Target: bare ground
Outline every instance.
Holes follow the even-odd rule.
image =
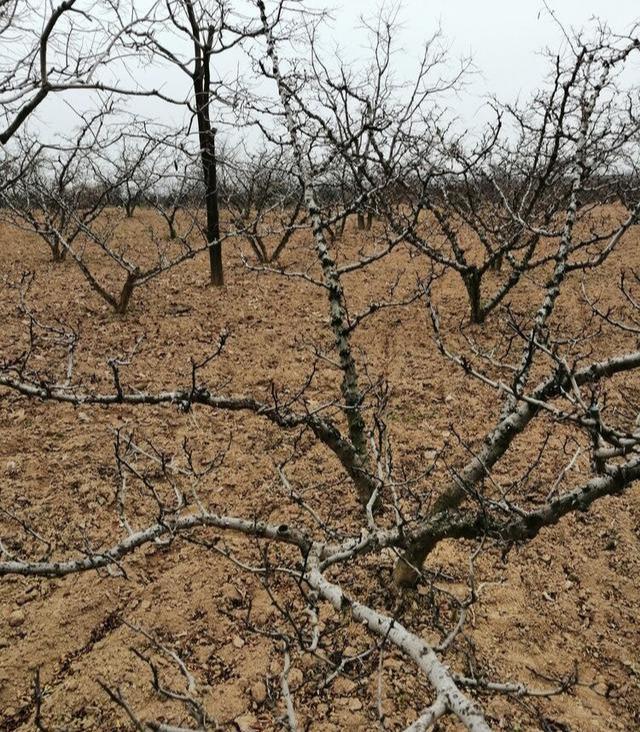
[[[168,718],[176,709],[152,692],[148,670],[131,651],[141,639],[124,621],[150,631],[181,652],[196,677],[208,712],[224,729],[273,730],[283,709],[277,697],[283,657],[278,643],[259,632],[279,621],[277,613],[259,580],[200,547],[176,541],[172,546],[147,548],[125,563],[127,578],[90,573],[57,581],[5,578],[0,581],[0,729],[33,730],[32,678],[37,667],[46,690],[42,711],[47,730],[125,730],[131,726],[98,685],[98,679],[120,689],[142,717]],[[601,501],[590,513],[575,515],[503,558],[495,551],[482,555],[476,569],[481,598],[469,617],[465,640],[450,662],[465,672],[469,663],[494,680],[522,679],[538,687],[577,668],[579,683],[567,694],[543,700],[483,699],[495,729],[588,732],[640,729],[640,629],[636,618],[640,592],[640,493],[634,488],[623,497]],[[226,326],[231,334],[223,355],[206,369],[211,385],[222,392],[270,397],[272,382],[291,393],[304,382],[313,360],[312,343],[331,344],[323,293],[300,280],[248,272],[230,246],[226,252],[227,286],[221,291],[208,288],[205,259],[191,262],[135,293],[130,313],[123,318],[113,315],[87,285],[72,263],[52,265],[43,246],[32,236],[4,227],[0,232],[0,274],[6,282],[0,293],[0,352],[16,354],[24,344],[24,320],[17,315],[18,292],[11,287],[26,269],[38,273],[27,298],[39,317],[49,322],[58,316],[81,332],[76,376],[108,388],[106,358],[127,352],[144,333],[145,339],[132,365],[124,370],[128,384],[150,389],[188,383],[189,356],[203,357]],[[34,402],[0,391],[0,506],[11,507],[54,541],[59,554],[110,541],[117,535],[113,430],[126,425],[170,453],[188,436],[200,460],[228,448],[224,463],[199,490],[202,498],[216,510],[294,521],[300,510],[287,504],[274,474],[274,462],[288,454],[292,440],[257,418],[197,409],[187,415],[173,408],[78,409]],[[413,470],[447,442],[450,462],[465,457],[453,431],[473,447],[497,413],[495,394],[457,371],[437,353],[421,302],[403,309],[382,311],[356,336],[374,378],[382,373],[393,388],[388,421],[396,446],[396,461]],[[301,726],[313,731],[377,727],[378,657],[346,665],[346,673],[317,690],[331,670],[311,655],[294,654],[292,684]],[[305,442],[290,474],[314,508],[340,526],[354,526],[355,503],[336,463],[321,449]],[[356,594],[400,614],[404,622],[427,638],[435,638],[433,598],[426,585],[398,600],[390,589],[391,556],[384,556],[378,568],[364,561],[349,584]],[[429,701],[429,688],[402,658],[389,649],[383,654],[381,703],[388,729],[402,730]],[[399,250],[370,271],[349,276],[347,284],[356,304],[377,297],[400,270],[408,288],[424,263]],[[373,639],[325,607],[320,618],[338,659],[362,653]],[[637,229],[587,286],[618,303],[614,285],[620,268],[640,265]],[[445,543],[429,560],[453,593],[465,586],[469,546]],[[548,425],[543,421],[529,430],[496,472],[499,478],[522,473]],[[449,276],[437,284],[437,300],[448,325],[459,323],[466,311],[459,280]],[[553,434],[537,476],[542,493],[569,458],[561,434]],[[578,330],[587,318],[577,280],[562,297],[557,317]],[[635,346],[621,336],[603,335],[592,343],[597,354]],[[313,385],[315,394],[335,394],[336,374],[322,367]],[[535,303],[540,290],[530,281],[511,300],[521,311]],[[616,382],[620,402],[640,392],[639,380],[625,377]],[[128,222],[121,236],[143,241],[145,211],[140,222]],[[304,242],[295,242],[284,260],[305,262]],[[356,250],[362,235],[348,227],[343,248]],[[231,542],[249,562],[259,557],[255,548]],[[0,526],[4,541],[17,526],[5,518]],[[274,587],[285,600],[292,591],[275,579]]]

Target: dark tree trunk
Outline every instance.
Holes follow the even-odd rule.
[[[491,269],[499,273],[502,269],[503,261],[503,256],[501,255],[496,256],[491,263]]]
[[[61,263],[65,261],[67,250],[64,245],[61,244],[57,236],[55,236],[53,240],[49,242],[52,255],[52,259],[54,263]]]
[[[52,261],[55,263],[62,263],[64,260],[64,250],[57,245],[53,245],[51,248],[52,254]]]
[[[198,128],[205,189],[206,211],[207,223],[206,230],[209,253],[211,284],[221,287],[224,283],[220,237],[216,163],[215,130],[211,125],[210,114],[211,95],[210,90],[210,64],[211,50],[214,39],[214,27],[208,27],[206,42],[201,43],[201,33],[191,0],[185,4],[194,40],[195,58],[195,66],[192,79],[194,87]]]
[[[463,279],[468,295],[470,307],[470,319],[472,323],[479,324],[484,322],[485,312],[481,303],[481,275],[475,267],[469,270],[463,275]]]
[[[367,211],[366,226],[366,230],[369,231],[371,230],[373,218],[373,214],[370,210],[368,213]]]
[[[202,112],[199,107],[198,116],[199,127],[201,131],[200,135],[205,188],[205,194],[207,225],[206,229],[209,254],[211,283],[216,286],[222,286],[224,282],[222,257],[220,239],[216,160],[215,143],[215,132],[211,127],[208,113],[209,97],[206,92],[206,111]]]

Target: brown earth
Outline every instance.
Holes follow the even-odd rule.
[[[51,581],[12,577],[0,579],[0,729],[33,730],[32,678],[37,667],[45,690],[42,713],[46,730],[125,730],[132,726],[98,686],[98,678],[122,692],[141,717],[186,722],[185,714],[152,692],[149,670],[130,650],[145,648],[144,639],[124,622],[142,627],[180,652],[197,678],[202,701],[223,729],[279,730],[281,647],[263,632],[284,624],[259,579],[202,547],[176,540],[170,547],[151,546],[125,561],[126,577],[92,573]],[[571,516],[504,558],[494,550],[482,554],[475,569],[481,597],[468,618],[465,638],[447,660],[466,674],[474,663],[491,680],[521,680],[541,688],[577,669],[579,682],[568,693],[547,699],[481,698],[495,729],[600,732],[640,730],[640,495],[634,488],[622,497],[600,501],[589,513]],[[189,384],[189,357],[203,358],[226,326],[230,334],[225,351],[204,370],[209,385],[222,393],[251,394],[269,400],[273,381],[284,399],[303,385],[314,360],[312,345],[331,346],[324,292],[301,280],[247,271],[230,245],[225,253],[227,285],[220,291],[208,288],[205,259],[189,262],[136,292],[129,314],[119,318],[92,292],[71,261],[57,266],[48,261],[46,248],[33,236],[4,226],[0,231],[0,354],[14,357],[26,346],[24,317],[19,316],[16,283],[25,270],[37,273],[27,300],[43,323],[61,319],[81,333],[75,376],[96,387],[111,388],[107,358],[126,354],[144,334],[138,354],[122,373],[128,385],[150,390]],[[120,535],[114,503],[117,478],[113,456],[113,429],[124,426],[169,453],[178,453],[186,436],[200,462],[226,449],[225,461],[198,487],[200,498],[215,510],[275,520],[307,521],[276,480],[274,465],[289,454],[294,435],[285,435],[256,417],[197,409],[187,415],[175,408],[77,408],[31,401],[0,391],[0,502],[52,540],[56,557],[112,542]],[[395,462],[411,474],[446,444],[446,463],[455,465],[466,455],[455,434],[472,448],[498,413],[494,391],[471,380],[438,355],[421,302],[402,309],[384,310],[363,325],[355,339],[373,380],[383,374],[392,388],[387,420],[395,444]],[[369,729],[377,726],[378,652],[346,665],[345,673],[324,683],[332,669],[310,654],[293,653],[292,684],[301,730]],[[358,511],[336,462],[305,437],[288,475],[313,508],[333,525],[358,530]],[[384,554],[378,567],[369,558],[351,572],[349,590],[379,607],[398,612],[403,622],[428,639],[437,639],[434,599],[426,584],[399,601],[389,587],[393,556]],[[549,429],[550,443],[527,490],[545,493],[573,452],[563,433],[542,419],[520,439],[496,471],[496,479],[507,481],[523,474]],[[430,700],[428,684],[397,654],[386,648],[382,658],[382,704],[387,729],[402,730]],[[399,250],[369,270],[345,278],[354,311],[385,294],[385,285],[401,273],[401,288],[409,289],[427,265]],[[621,269],[640,265],[637,228],[600,270],[587,276],[587,289],[615,306],[622,302],[614,284]],[[320,620],[337,662],[371,647],[372,638],[323,605]],[[470,545],[445,543],[429,560],[441,586],[463,597]],[[449,275],[437,283],[436,298],[447,330],[454,331],[467,313],[459,278]],[[591,327],[576,277],[561,298],[555,321],[575,333]],[[590,341],[596,356],[635,348],[635,337],[604,331]],[[314,379],[309,398],[335,399],[337,375],[325,362]],[[513,309],[526,313],[538,302],[540,274],[525,283],[511,299]],[[617,378],[609,399],[622,406],[640,392],[638,377]],[[32,367],[64,373],[64,353],[53,346],[34,356]],[[150,213],[123,224],[119,236],[143,247]],[[301,270],[310,259],[303,237],[286,251],[285,262]],[[259,550],[235,539],[228,543],[245,561],[260,562]],[[348,225],[342,253],[354,252],[368,241]],[[1,540],[9,547],[20,526],[5,515],[0,526]],[[296,598],[284,579],[274,578],[270,588],[285,602]],[[489,324],[469,329],[483,343],[494,337]],[[95,270],[110,274],[109,265],[95,257]],[[149,506],[135,496],[140,505],[139,527]]]

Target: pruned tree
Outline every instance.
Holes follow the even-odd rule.
[[[150,246],[145,250],[118,236],[118,229],[122,222],[118,217],[108,217],[90,226],[85,224],[75,217],[73,211],[69,210],[68,215],[79,227],[82,239],[74,244],[65,241],[59,233],[60,241],[81,272],[93,291],[101,297],[117,314],[122,315],[126,313],[135,290],[164,273],[193,258],[205,250],[205,246],[191,244],[188,238],[181,238],[168,243],[150,232]],[[110,264],[118,274],[114,283],[112,274],[104,275],[97,271],[89,256],[90,253],[98,253],[105,262]]]
[[[271,151],[263,150],[255,154],[247,153],[233,157],[225,156],[221,173],[221,197],[236,234],[248,242],[259,263],[268,264],[277,261],[295,232],[303,206],[302,191],[299,181],[282,149]]]
[[[238,79],[231,87],[219,77],[213,63],[219,55],[229,53],[260,32],[259,27],[251,20],[247,21],[240,12],[236,12],[224,0],[208,3],[199,0],[172,0],[168,2],[157,2],[143,15],[138,15],[134,26],[119,28],[118,35],[125,45],[149,57],[152,63],[167,64],[176,68],[187,77],[193,99],[185,103],[196,122],[205,193],[206,227],[210,263],[211,283],[221,287],[224,283],[221,243],[218,192],[218,156],[216,150],[216,119],[222,119],[227,110],[242,107],[246,91]],[[190,50],[185,50],[186,43]]]
[[[429,223],[460,226],[456,185],[438,174],[425,189],[415,173],[415,141],[432,141],[430,171],[444,171],[442,148],[429,126],[439,114],[427,115],[427,102],[456,82],[438,75],[439,50],[428,45],[415,83],[409,90],[377,83],[391,58],[392,25],[384,20],[373,28],[373,63],[360,77],[322,64],[312,21],[305,27],[311,60],[285,58],[293,29],[281,25],[286,4],[255,0],[255,62],[274,90],[268,104],[254,105],[264,134],[289,163],[287,173],[299,182],[305,209],[304,228],[295,216],[283,225],[307,237],[309,265],[305,271],[259,266],[264,275],[291,278],[310,291],[309,302],[322,303],[326,317],[312,339],[315,357],[302,385],[258,387],[236,394],[221,363],[230,333],[222,329],[216,345],[161,387],[142,385],[129,367],[137,351],[107,360],[107,381],[75,374],[76,338],[65,328],[49,326],[31,312],[23,291],[19,312],[27,327],[22,339],[10,338],[0,365],[0,386],[16,396],[50,403],[136,412],[162,407],[213,415],[231,413],[272,425],[281,439],[268,447],[280,499],[267,516],[214,507],[205,490],[226,460],[226,451],[198,459],[187,440],[173,457],[122,429],[115,430],[114,517],[99,543],[84,535],[75,550],[57,541],[14,506],[3,507],[0,577],[59,578],[94,571],[125,572],[129,558],[154,543],[170,552],[182,541],[207,558],[222,559],[262,583],[277,613],[263,624],[246,612],[246,631],[267,638],[282,655],[278,684],[270,684],[272,706],[259,702],[275,723],[297,728],[296,692],[289,678],[292,657],[316,657],[327,674],[308,676],[320,689],[357,660],[367,690],[377,688],[369,717],[384,726],[382,653],[399,653],[419,677],[410,731],[433,729],[445,717],[469,732],[488,732],[493,721],[478,699],[499,693],[514,700],[565,693],[579,682],[575,669],[537,689],[530,683],[494,680],[479,668],[465,636],[466,619],[481,598],[475,563],[481,553],[501,555],[606,498],[630,493],[640,478],[640,435],[636,421],[639,404],[625,410],[611,405],[620,395],[620,378],[640,384],[637,280],[623,279],[615,312],[582,288],[589,314],[575,324],[559,315],[560,296],[577,297],[571,272],[594,275],[640,216],[638,187],[623,180],[622,213],[614,212],[603,229],[591,176],[593,161],[619,161],[618,150],[630,151],[635,130],[610,96],[611,120],[621,119],[625,131],[613,146],[611,125],[600,127],[599,96],[614,93],[608,76],[640,46],[637,38],[599,35],[578,66],[582,87],[560,139],[570,149],[555,183],[563,203],[543,225],[521,217],[522,230],[547,240],[535,253],[542,283],[531,283],[532,297],[518,309],[493,307],[497,328],[459,332],[454,315],[440,309],[441,249],[427,250],[432,266],[413,287],[382,272],[389,299],[378,301],[361,281],[365,304],[355,308],[354,280],[393,253],[395,268],[424,265],[421,258],[400,258],[403,241],[415,250],[424,200],[412,214],[405,211],[433,185],[450,186]],[[417,328],[414,307],[423,307],[440,359],[436,369],[458,367],[472,389],[489,393],[494,407],[479,426],[480,440],[463,423],[451,425],[452,441],[431,434],[430,381],[412,373],[412,397],[434,451],[408,459],[388,421],[394,399],[384,354],[374,367],[367,357],[377,345],[366,333],[367,322],[393,307]],[[169,640],[135,626],[135,656],[150,670],[152,690],[178,710],[175,723],[149,716],[130,701],[127,689],[100,679],[105,694],[138,730],[217,729],[194,671]],[[365,250],[338,252],[334,226],[365,206],[387,219]],[[312,485],[308,472],[293,470],[311,448],[328,454],[343,474],[339,485]],[[443,589],[431,552],[445,540],[455,545],[463,558],[456,593]],[[391,575],[398,593],[421,582],[432,596],[426,621],[388,595]],[[367,647],[355,654],[337,652],[337,627],[367,632]],[[357,171],[358,190],[344,197],[331,191],[332,180],[345,180],[344,168]],[[86,226],[82,234],[116,261],[125,258]],[[36,674],[34,688],[36,719],[43,726],[43,680]],[[496,174],[487,184],[505,192],[513,184]],[[508,258],[523,256],[519,244],[503,252],[508,266],[518,269]],[[551,482],[545,461],[550,458],[557,477]],[[335,378],[314,379],[322,367]]]
[[[152,153],[167,149],[172,144],[173,134],[142,124],[138,130],[135,120],[129,120],[126,134],[120,125],[111,126],[106,122],[113,109],[108,103],[95,113],[82,118],[78,130],[72,137],[48,144],[38,144],[25,135],[21,137],[22,169],[2,194],[10,223],[33,231],[47,243],[56,262],[71,258],[93,290],[118,314],[125,314],[135,290],[166,271],[194,257],[206,249],[206,237],[201,244],[202,232],[195,211],[188,228],[167,243],[150,228],[148,249],[118,240],[121,218],[112,207],[114,200],[122,200],[126,218],[130,217],[145,192],[150,195],[159,182],[157,173],[151,171]],[[123,276],[114,282],[110,273],[106,275],[95,268],[94,254],[99,254]],[[195,231],[196,243],[191,243]]]
[[[145,190],[145,203],[154,209],[166,223],[169,238],[173,240],[186,235],[186,231],[197,230],[199,236],[206,237],[206,233],[200,221],[199,211],[203,208],[204,194],[202,187],[202,179],[198,169],[197,151],[189,151],[182,143],[178,144],[175,140],[166,142],[158,147],[152,163],[155,174],[152,185]]]
[[[386,215],[394,232],[406,231],[406,241],[437,263],[458,274],[468,295],[470,322],[481,323],[504,301],[525,275],[555,259],[554,241],[562,235],[567,212],[576,200],[567,265],[572,271],[608,257],[628,226],[614,206],[627,197],[624,188],[630,184],[631,199],[636,191],[623,172],[637,145],[639,131],[634,88],[621,87],[624,69],[638,48],[631,37],[625,47],[611,47],[609,31],[601,28],[592,41],[577,37],[563,55],[550,56],[551,70],[548,86],[522,105],[493,103],[499,117],[478,142],[468,144],[466,137],[437,129],[424,141],[410,142],[415,147],[404,159],[406,165],[401,175],[403,195],[398,206],[387,206]],[[577,184],[574,170],[582,171]]]
[[[176,0],[170,3],[158,2],[144,9],[132,4],[125,9],[117,3],[100,4],[92,1],[66,0],[53,8],[42,29],[38,30],[39,9],[27,0],[7,0],[0,10],[0,41],[6,49],[0,69],[0,112],[6,121],[0,134],[0,142],[5,145],[50,94],[89,89],[132,96],[154,97],[174,105],[185,106],[197,123],[200,154],[205,192],[208,246],[212,284],[223,285],[223,277],[217,183],[214,101],[231,110],[243,96],[241,85],[230,89],[216,75],[211,62],[217,55],[231,51],[256,34],[255,24],[246,25],[240,14],[234,14],[223,0],[212,5],[190,0]],[[119,68],[123,55],[131,57],[132,51],[139,66],[149,61],[160,69],[168,63],[187,75],[193,96],[171,97],[155,88],[147,89],[140,85],[127,86],[113,81],[107,70],[100,80],[100,72],[110,68],[108,62]],[[134,205],[139,196],[132,181],[124,181],[121,189],[129,203]],[[183,42],[189,42],[191,50],[185,53]],[[165,31],[161,38],[157,31],[160,27]]]
[[[106,149],[119,141],[105,134],[105,121],[109,109],[103,108],[97,112],[83,119],[75,136],[57,145],[38,144],[36,140],[25,135],[20,136],[17,158],[20,162],[20,172],[15,174],[12,182],[6,186],[0,197],[6,208],[8,223],[33,231],[49,246],[53,262],[64,262],[69,248],[80,234],[83,226],[88,226],[100,216],[108,205],[115,185],[102,182],[96,174],[99,169],[97,162]]]
[[[135,211],[144,201],[154,184],[156,175],[153,170],[154,157],[153,153],[161,144],[161,139],[148,134],[128,134],[122,137],[122,143],[118,148],[117,156],[113,161],[113,170],[111,175],[119,183],[114,186],[111,198],[113,203],[121,205],[125,212],[127,218],[133,218]]]

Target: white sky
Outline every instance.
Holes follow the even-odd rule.
[[[398,46],[403,50],[394,56],[397,78],[411,78],[425,40],[440,26],[452,60],[470,56],[477,71],[461,94],[451,102],[455,112],[465,125],[471,126],[483,117],[479,112],[487,95],[493,93],[505,102],[520,95],[525,97],[540,85],[548,69],[547,63],[540,53],[546,46],[556,51],[562,42],[561,31],[545,9],[542,0],[404,0],[400,5]],[[343,49],[342,57],[346,60],[365,56],[366,37],[359,20],[361,16],[372,17],[380,4],[369,0],[308,0],[314,6],[332,10],[333,19],[324,38],[325,49],[332,52],[336,45]],[[587,28],[595,15],[604,21],[616,32],[624,33],[640,16],[640,2],[636,0],[549,0],[549,4],[566,28]],[[49,134],[68,131],[74,123],[72,114],[62,98],[49,98],[38,112],[36,125]],[[127,102],[129,109],[170,123],[180,121],[182,113],[159,101],[132,99]],[[165,80],[169,90],[184,89],[187,78],[172,70]],[[90,102],[80,94],[67,97],[77,109]],[[234,73],[233,63],[226,73]],[[640,79],[640,65],[636,75]]]
[[[521,95],[525,97],[540,86],[549,65],[540,52],[547,47],[556,52],[562,42],[562,34],[541,0],[404,0],[400,6],[399,18],[402,32],[402,46],[407,52],[396,57],[396,65],[401,74],[409,76],[423,42],[440,26],[452,59],[471,56],[477,72],[458,101],[458,114],[468,122],[472,121],[484,97],[492,93],[506,101]],[[588,29],[595,16],[605,22],[617,33],[628,31],[640,18],[640,2],[636,0],[548,0],[548,5],[565,28]],[[378,5],[370,0],[345,0],[335,6],[333,28],[337,42],[347,48],[352,41],[354,28],[358,27],[358,18],[371,13]],[[322,6],[321,0],[316,0],[315,4]]]

